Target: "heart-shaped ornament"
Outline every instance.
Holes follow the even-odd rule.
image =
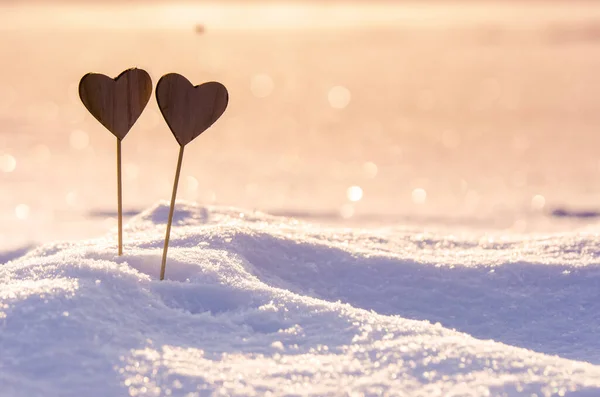
[[[102,74],[89,73],[82,77],[79,86],[79,95],[85,107],[97,120],[120,140],[124,138],[142,113],[150,98],[152,91],[152,82],[148,73],[141,69],[133,68],[122,72],[117,78],[113,79]]]
[[[161,77],[156,87],[156,98],[162,115],[179,144],[183,147],[190,142],[211,126],[226,110],[228,103],[228,92],[223,84],[216,82],[208,82],[194,87],[185,77],[175,73],[170,73]]]

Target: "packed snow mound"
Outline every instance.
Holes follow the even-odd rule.
[[[168,207],[163,202],[135,217],[125,228],[125,256],[117,257],[115,234],[84,242],[65,242],[38,247],[0,266],[0,388],[2,396],[100,396],[309,395],[490,396],[553,395],[592,396],[600,394],[600,309],[597,297],[600,275],[596,254],[600,251],[600,237],[593,234],[519,236],[503,239],[423,233],[398,228],[378,229],[332,229],[240,209],[179,204],[176,208],[165,281],[158,280]]]

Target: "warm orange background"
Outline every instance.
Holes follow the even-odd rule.
[[[0,10],[0,245],[96,235],[113,226],[116,203],[114,138],[86,112],[77,95],[78,80],[89,71],[115,76],[128,67],[144,67],[156,82],[163,73],[179,72],[197,84],[214,79],[228,86],[231,99],[226,115],[187,149],[178,197],[203,204],[230,205],[301,217],[320,222],[486,225],[517,230],[549,226],[546,214],[555,207],[596,208],[600,202],[600,5],[594,2],[425,2],[162,3],[158,2],[64,3],[1,2]],[[124,205],[130,214],[169,197],[178,148],[152,100],[124,142]]]

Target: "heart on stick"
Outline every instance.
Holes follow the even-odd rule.
[[[156,91],[156,98],[161,112],[172,133],[180,146],[168,219],[160,273],[160,280],[164,280],[166,268],[167,255],[178,184],[185,146],[207,129],[218,120],[227,108],[229,98],[227,89],[219,82],[208,82],[194,87],[185,77],[175,73],[163,75],[157,84]]]
[[[157,84],[156,91],[156,97],[161,113],[180,146],[184,146],[190,142],[211,126],[223,114],[227,107],[229,97],[227,89],[223,84],[216,82],[208,82],[194,87],[185,77],[175,73],[163,75]]]
[[[98,121],[120,140],[124,138],[142,113],[150,98],[152,91],[152,82],[148,73],[141,69],[134,68],[124,71],[114,79],[102,74],[89,73],[82,77],[79,86],[79,95],[85,107]]]

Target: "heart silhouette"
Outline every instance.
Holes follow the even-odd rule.
[[[120,140],[124,138],[142,113],[150,98],[152,90],[152,81],[147,72],[141,69],[133,68],[122,72],[117,78],[113,79],[102,74],[89,73],[82,77],[79,84],[79,95],[85,107],[97,120]]]
[[[180,146],[184,146],[190,142],[211,126],[223,114],[227,107],[229,98],[227,90],[220,82],[208,82],[194,87],[185,77],[175,73],[170,73],[161,77],[156,87],[156,97],[161,113]]]

